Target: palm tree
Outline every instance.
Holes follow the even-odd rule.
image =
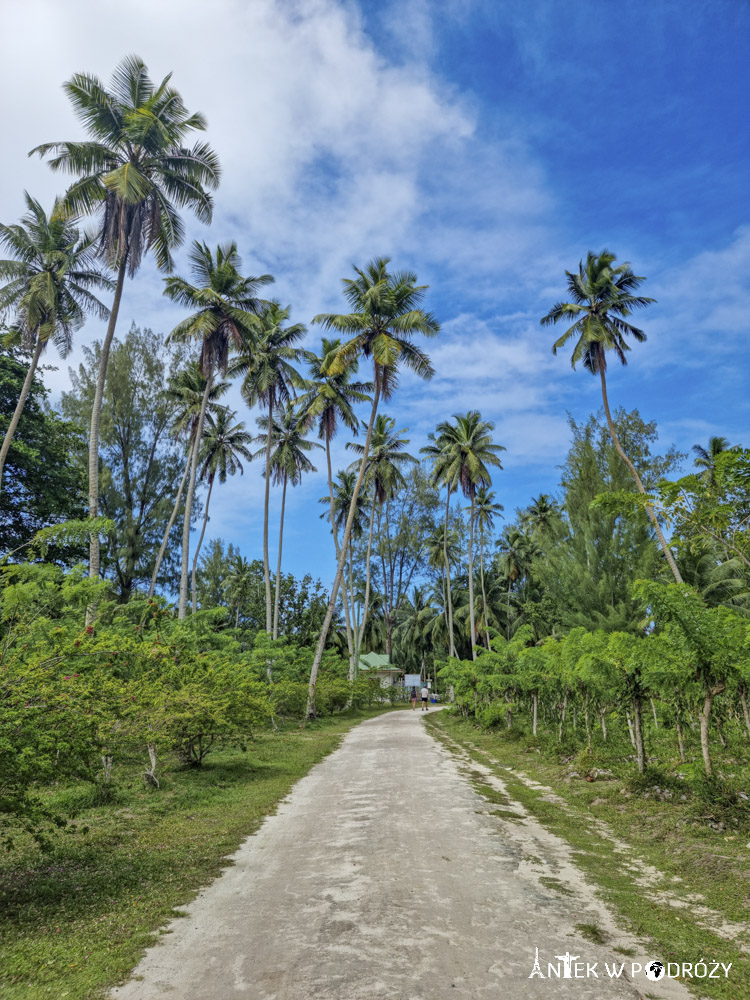
[[[697,444],[691,447],[696,456],[693,466],[704,470],[701,475],[705,482],[715,486],[716,460],[719,454],[731,450],[728,439],[722,436],[712,436],[709,440],[707,449]]]
[[[0,489],[5,461],[33,382],[40,358],[51,339],[63,358],[72,348],[72,334],[83,325],[87,311],[105,319],[110,312],[92,293],[91,288],[108,290],[113,287],[111,280],[95,266],[94,237],[80,232],[73,220],[67,217],[58,199],[48,217],[40,203],[25,192],[27,211],[19,224],[0,225],[0,248],[10,255],[10,259],[0,260],[0,279],[7,282],[0,290],[0,315],[12,313],[10,338],[33,352],[18,401],[0,449]]]
[[[186,482],[191,469],[193,448],[207,380],[201,373],[199,361],[194,361],[171,379],[167,394],[176,406],[176,411],[171,433],[175,437],[187,435],[186,464],[155,564],[150,583],[148,598],[152,598],[170,534],[178,515]],[[230,383],[213,381],[209,391],[206,407],[206,417],[220,409],[219,399],[229,388]]]
[[[182,547],[182,561],[178,609],[178,618],[184,619],[187,607],[190,522],[205,415],[215,370],[224,375],[227,371],[230,347],[246,353],[259,327],[259,313],[264,307],[258,296],[259,289],[275,280],[269,275],[243,277],[240,273],[241,262],[235,242],[219,245],[214,254],[207,245],[196,241],[188,255],[194,284],[180,277],[165,278],[165,295],[173,301],[195,311],[173,329],[168,338],[180,341],[198,340],[201,345],[199,365],[201,373],[206,380],[192,451],[190,478],[186,497]]]
[[[497,564],[498,569],[507,580],[506,640],[511,638],[511,595],[513,585],[521,578],[527,574],[529,565],[534,555],[538,554],[538,550],[531,539],[512,525],[507,527],[497,544],[498,549]]]
[[[381,511],[388,499],[392,498],[397,490],[404,486],[405,480],[400,467],[408,463],[416,464],[418,460],[404,450],[410,441],[400,436],[408,429],[395,430],[395,420],[383,414],[378,414],[373,429],[370,451],[366,462],[364,488],[366,494],[372,493],[366,560],[366,579],[363,617],[358,640],[355,647],[355,658],[358,667],[359,654],[362,644],[369,605],[371,574],[371,557],[375,510]],[[389,607],[386,575],[384,541],[380,537],[380,548],[383,561],[383,601],[387,640],[387,654],[391,653],[392,608]],[[363,445],[349,441],[346,447],[362,457]]]
[[[589,251],[585,263],[580,262],[578,273],[567,272],[567,287],[573,301],[556,303],[540,321],[543,326],[573,320],[572,324],[553,345],[554,354],[570,340],[577,338],[571,358],[572,367],[580,360],[587,370],[600,376],[602,397],[608,428],[617,452],[629,470],[639,492],[645,496],[646,491],[635,467],[626,454],[619,440],[610,411],[606,386],[607,352],[612,351],[623,365],[627,364],[626,352],[631,350],[626,338],[631,335],[638,343],[647,340],[644,332],[627,322],[627,318],[637,309],[643,308],[656,300],[634,294],[646,278],[634,274],[628,262],[614,267],[616,256],[604,249],[599,255]],[[647,504],[647,510],[663,552],[677,583],[683,582],[680,573],[651,504]]]
[[[445,576],[439,584],[434,584],[427,598],[427,602],[420,617],[420,625],[425,637],[425,642],[428,642],[434,652],[450,647],[450,639],[448,633]],[[442,560],[443,545],[441,537],[437,550]]]
[[[310,675],[307,710],[308,717],[314,716],[315,690],[317,675],[335,609],[349,543],[357,500],[363,482],[375,419],[380,399],[389,399],[397,384],[400,363],[424,379],[432,378],[434,371],[428,357],[414,342],[414,335],[435,336],[440,329],[435,317],[419,308],[427,290],[427,286],[418,286],[416,275],[410,271],[388,273],[389,257],[375,258],[365,269],[355,268],[356,278],[343,280],[344,296],[351,308],[348,314],[320,314],[313,321],[350,337],[340,347],[330,367],[334,374],[361,357],[372,358],[374,373],[374,390],[370,417],[358,474],[346,523],[336,572]]]
[[[460,487],[466,496],[471,499],[470,532],[468,552],[469,602],[469,615],[472,657],[476,656],[474,649],[475,635],[475,616],[473,582],[473,543],[474,521],[473,511],[477,486],[489,486],[491,479],[487,464],[502,468],[496,452],[505,449],[491,442],[490,433],[494,428],[494,424],[482,421],[479,411],[471,411],[464,416],[454,415],[455,424],[445,421],[438,425],[436,435],[430,435],[430,444],[420,450],[432,460],[433,468],[431,479],[434,485],[446,487],[446,507],[444,525],[444,536],[447,607],[449,634],[451,642],[451,657],[456,655],[453,633],[453,606],[447,543],[448,524],[451,493]]]
[[[331,442],[338,430],[339,423],[343,423],[355,436],[361,424],[353,409],[356,403],[371,401],[372,383],[352,381],[358,370],[358,362],[354,360],[334,374],[330,368],[342,341],[323,337],[321,355],[306,350],[303,355],[308,365],[308,377],[304,382],[305,391],[300,398],[300,409],[307,425],[317,424],[319,439],[325,442],[329,496],[329,508],[336,556],[338,560],[340,549],[334,511],[331,453]],[[349,602],[346,583],[342,580],[342,591],[350,666],[350,676],[354,671],[354,647]]]
[[[306,439],[304,419],[290,402],[277,418],[272,421],[271,436],[274,447],[270,457],[270,473],[274,485],[282,484],[282,496],[280,512],[279,543],[275,585],[273,623],[273,640],[278,639],[278,633],[281,566],[286,494],[288,484],[298,486],[304,473],[318,471],[306,454],[310,451],[323,446]],[[258,419],[258,425],[266,432],[265,438],[267,442],[269,417],[265,416]],[[265,445],[261,450],[256,453],[256,458],[268,452]]]
[[[528,527],[533,535],[543,538],[548,535],[559,522],[560,518],[560,507],[549,495],[542,493],[537,497],[532,499],[531,503],[524,512],[522,519],[524,525]]]
[[[433,473],[431,479],[432,483],[443,483],[446,487],[446,504],[442,537],[443,557],[442,561],[443,573],[445,577],[445,594],[447,623],[449,642],[449,657],[457,657],[454,635],[450,569],[451,561],[448,550],[448,523],[450,515],[450,499],[454,484],[451,480],[442,478],[442,473],[439,471],[443,460],[442,449],[434,434],[430,433],[428,437],[430,444],[420,449],[420,453],[427,455],[433,461]]]
[[[307,332],[303,324],[286,325],[292,307],[282,308],[277,301],[266,304],[259,317],[257,335],[246,342],[233,363],[230,374],[243,376],[242,393],[248,406],[265,405],[268,417],[266,443],[264,521],[263,545],[264,555],[264,576],[266,596],[266,632],[272,634],[272,604],[268,539],[269,523],[273,413],[277,406],[288,403],[294,393],[294,388],[302,385],[301,377],[294,365],[301,358],[301,349],[294,346]]]
[[[396,610],[396,627],[394,633],[402,653],[403,659],[407,662],[416,660],[420,666],[420,676],[425,680],[425,655],[428,647],[426,625],[434,616],[435,610],[430,603],[426,588],[415,585],[412,589],[411,596],[407,595],[401,607]]]
[[[476,526],[479,530],[480,546],[480,577],[483,607],[483,614],[485,626],[485,644],[487,649],[491,649],[488,623],[488,610],[485,579],[484,560],[484,550],[485,532],[491,531],[495,518],[499,513],[502,517],[503,505],[495,501],[495,493],[486,486],[481,486],[477,491],[474,506],[474,515]]]
[[[449,656],[456,656],[455,641],[453,636],[452,619],[452,598],[449,591],[450,583],[449,566],[457,561],[460,552],[459,537],[457,531],[453,529],[446,531],[444,522],[443,527],[436,530],[426,539],[425,550],[429,567],[439,570],[440,576],[441,600],[440,605],[444,610],[448,650]]]
[[[254,578],[252,563],[244,557],[237,555],[231,560],[226,578],[223,582],[223,586],[227,601],[230,608],[234,606],[235,612],[235,628],[239,627],[239,621],[240,609],[244,598]]]
[[[236,413],[227,407],[217,407],[214,415],[206,412],[207,426],[204,432],[200,457],[203,463],[199,478],[208,482],[208,490],[205,503],[203,523],[193,560],[191,577],[193,614],[197,611],[196,572],[198,559],[207,526],[210,501],[214,483],[217,475],[220,483],[225,483],[228,475],[242,474],[244,470],[241,460],[251,461],[253,456],[248,446],[252,441],[252,435],[246,431],[244,423],[235,421]]]
[[[358,610],[361,605],[357,604],[354,586],[353,543],[363,536],[363,527],[367,513],[367,499],[365,493],[360,492],[356,499],[356,505],[348,550],[348,570],[349,576],[347,588],[351,605],[351,625],[355,636],[359,634],[359,626]],[[332,483],[333,502],[332,509],[333,516],[332,533],[345,528],[357,479],[356,472],[350,469],[338,471],[335,479]],[[353,640],[351,650],[349,679],[354,680],[356,676],[357,659],[355,644]],[[331,505],[330,496],[320,498],[319,502],[329,507],[329,511],[321,515],[321,519],[331,518]]]
[[[184,228],[178,209],[189,207],[204,224],[212,220],[212,200],[208,190],[217,189],[220,173],[217,156],[205,141],[186,148],[185,141],[192,132],[205,130],[206,122],[201,114],[189,114],[178,92],[169,85],[171,73],[157,86],[149,79],[147,67],[138,56],[127,56],[114,71],[109,91],[95,75],[76,73],[63,87],[89,138],[85,140],[44,143],[30,152],[49,157],[51,169],[78,176],[63,198],[66,210],[73,215],[99,215],[99,252],[117,273],[113,303],[102,347],[92,410],[89,446],[89,517],[98,516],[98,454],[100,417],[109,355],[118,317],[126,270],[133,278],[145,254],[153,249],[158,268],[168,272],[173,268],[172,252],[184,240]],[[94,531],[90,538],[90,577],[99,576],[99,536]]]
[[[473,410],[464,415],[454,415],[454,423],[444,422],[438,425],[434,446],[429,446],[427,450],[433,457],[433,483],[447,485],[449,499],[451,488],[460,488],[466,497],[471,500],[469,526],[468,567],[470,640],[472,658],[476,659],[475,643],[476,639],[473,568],[474,510],[477,487],[490,487],[491,476],[488,466],[503,469],[497,453],[506,449],[492,442],[491,434],[494,429],[494,423],[482,420],[480,412]]]

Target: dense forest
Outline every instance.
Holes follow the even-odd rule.
[[[566,329],[550,347],[601,383],[602,409],[583,422],[570,419],[570,445],[554,496],[539,492],[523,510],[503,510],[502,443],[478,410],[442,416],[425,447],[415,448],[398,416],[399,374],[433,375],[427,342],[440,331],[417,275],[377,256],[342,279],[342,312],[314,316],[308,326],[290,321],[291,307],[271,298],[272,275],[246,275],[235,243],[192,243],[186,273],[175,273],[174,252],[184,241],[185,211],[208,223],[221,174],[217,155],[202,138],[203,116],[189,111],[168,79],[153,84],[139,58],[120,64],[110,85],[80,73],[64,86],[84,133],[74,140],[44,143],[36,151],[72,182],[48,210],[29,196],[21,222],[0,226],[0,309],[4,323],[0,371],[0,640],[0,815],[9,840],[22,828],[43,841],[50,826],[69,819],[45,802],[45,785],[65,780],[89,782],[105,802],[122,766],[142,759],[146,781],[156,788],[167,762],[197,768],[216,747],[243,746],[255,731],[400,696],[358,669],[363,652],[384,652],[404,671],[419,673],[477,723],[588,751],[615,740],[635,773],[651,766],[650,737],[669,735],[678,767],[685,763],[736,804],[739,794],[713,764],[716,751],[746,756],[750,738],[750,450],[719,436],[696,445],[690,457],[659,445],[656,425],[636,410],[609,406],[606,373],[646,336],[632,319],[649,306],[641,277],[607,250],[590,253],[559,281],[563,298],[539,321]],[[284,515],[288,492],[319,466],[328,486],[311,516],[328,521],[336,570],[332,583],[284,572]],[[212,530],[211,504],[230,476],[264,477],[264,531],[238,549]],[[164,294],[185,312],[173,331],[128,328],[119,307],[148,254],[164,273]],[[103,340],[89,343],[60,400],[52,400],[42,377],[49,344],[64,358],[90,315],[108,320]],[[333,469],[332,442],[344,437],[351,464]],[[225,402],[231,385],[238,385],[245,408],[239,413]]]

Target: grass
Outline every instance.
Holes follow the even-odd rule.
[[[141,768],[119,776],[115,800],[107,805],[93,805],[90,785],[69,786],[55,791],[51,798],[58,806],[79,806],[79,823],[89,825],[89,834],[59,834],[51,853],[43,854],[32,844],[25,844],[0,861],[0,997],[4,1000],[91,1000],[129,975],[144,950],[163,926],[227,865],[226,858],[276,807],[296,781],[336,747],[348,729],[372,712],[343,715],[284,732],[258,734],[245,753],[229,751],[208,756],[202,769],[165,771],[159,790],[144,787]]]
[[[596,944],[604,944],[607,940],[607,935],[597,924],[591,923],[576,923],[575,928],[583,938]]]
[[[671,759],[666,732],[651,741],[657,767],[643,780],[632,780],[632,764],[623,762],[627,751],[613,739],[609,747],[595,746],[592,754],[575,757],[553,744],[507,731],[485,731],[451,713],[443,711],[427,720],[436,735],[457,741],[473,759],[500,775],[512,800],[523,805],[536,818],[573,847],[575,861],[624,924],[638,937],[651,939],[654,954],[673,962],[721,961],[733,963],[729,979],[686,980],[701,997],[736,1000],[750,996],[750,961],[737,942],[726,940],[701,924],[692,894],[702,897],[699,903],[715,911],[728,921],[746,926],[750,898],[750,832],[741,813],[722,806],[714,788],[707,789],[699,776],[685,782],[677,776],[687,769]],[[743,744],[738,740],[715,762],[742,784],[750,773]],[[657,885],[643,888],[632,868],[636,857],[662,873]],[[613,780],[585,781],[587,760],[614,773]],[[632,848],[632,855],[613,852],[613,846],[596,822],[602,820],[617,839]],[[522,775],[552,788],[565,804],[544,800],[545,791],[527,787]],[[653,788],[672,785],[680,792],[665,800],[654,797]],[[667,903],[662,892],[683,901],[681,909]],[[487,795],[487,785],[479,781],[473,782],[480,794]],[[572,769],[582,777],[569,778]]]

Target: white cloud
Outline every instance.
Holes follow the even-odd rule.
[[[140,53],[157,79],[169,70],[188,107],[207,114],[207,138],[221,156],[224,174],[210,231],[188,218],[189,238],[237,239],[248,272],[277,274],[274,294],[292,305],[295,322],[340,305],[340,279],[355,264],[382,252],[417,270],[444,325],[440,337],[428,346],[438,373],[427,387],[407,375],[390,410],[411,431],[415,451],[438,419],[476,407],[497,424],[497,438],[508,447],[506,467],[549,463],[563,454],[569,437],[564,412],[598,408],[597,381],[550,353],[551,332],[539,330],[538,318],[564,290],[563,271],[581,257],[580,234],[565,233],[553,182],[527,134],[540,123],[515,120],[450,85],[441,74],[436,37],[477,3],[446,0],[438,16],[427,0],[362,6],[386,40],[378,49],[352,0],[132,0],[125,15],[113,0],[29,0],[5,6],[0,42],[0,73],[6,98],[3,160],[0,164],[0,218],[8,222],[21,214],[24,187],[48,203],[67,181],[25,154],[38,142],[81,135],[60,85],[79,69],[107,78],[126,52]],[[647,261],[648,291],[661,301],[644,318],[651,342],[631,354],[631,365],[648,377],[670,357],[677,365],[702,364],[718,338],[737,349],[747,323],[750,228],[744,227],[725,247],[708,249],[679,265]],[[255,464],[218,491],[209,533],[246,541],[248,553],[259,552],[263,483]],[[161,295],[161,278],[148,260],[134,282],[127,284],[119,329],[124,334],[132,319],[166,333],[181,316]],[[509,32],[529,65],[543,59],[549,42],[545,3],[534,3],[529,13],[485,4],[495,29]],[[295,491],[289,510],[299,510],[326,490],[322,470]],[[67,384],[67,362],[46,377],[55,394]],[[335,446],[334,468],[349,464],[342,439]],[[250,428],[255,426],[235,391],[231,401]],[[78,339],[88,343],[102,328],[91,322]],[[310,538],[318,538],[317,504],[312,506]]]

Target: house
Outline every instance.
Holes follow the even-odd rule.
[[[359,670],[367,673],[368,676],[375,676],[380,680],[381,686],[386,687],[400,684],[403,671],[391,663],[388,655],[371,652],[359,656]]]

